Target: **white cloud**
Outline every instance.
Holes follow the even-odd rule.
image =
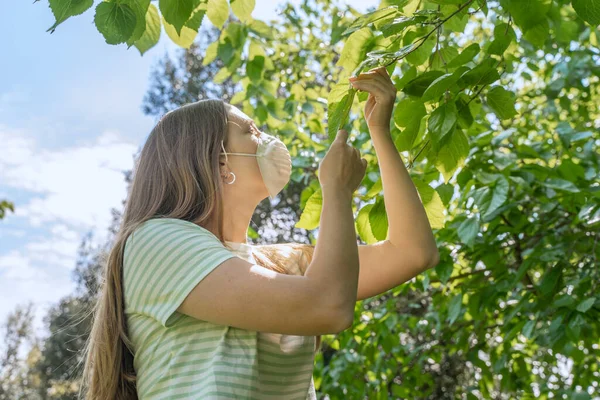
[[[75,146],[54,150],[39,149],[33,140],[15,131],[7,132],[0,128],[0,143],[3,143],[3,150],[0,154],[0,184],[31,192],[36,195],[27,204],[15,204],[14,216],[28,219],[30,224],[36,227],[58,222],[62,222],[74,229],[94,229],[101,232],[106,231],[110,222],[110,207],[119,207],[126,194],[126,186],[123,173],[133,167],[133,156],[137,149],[133,144],[121,141],[117,133],[112,131],[107,131],[97,138],[95,144]]]
[[[81,243],[83,235],[90,231],[94,233],[92,245],[104,244],[112,219],[111,208],[121,209],[122,203],[126,196],[126,185],[123,172],[131,169],[137,146],[122,140],[117,131],[106,131],[93,142],[50,150],[42,148],[26,130],[9,129],[0,124],[0,141],[2,148],[0,155],[0,187],[29,192],[28,200],[21,202],[14,198],[15,212],[10,214],[2,222],[7,228],[2,230],[2,235],[10,238],[11,248],[0,254],[0,317],[2,321],[19,304],[32,300],[35,305],[34,327],[39,333],[43,332],[43,318],[48,308],[73,291],[74,287],[72,272],[76,264],[77,250]]]

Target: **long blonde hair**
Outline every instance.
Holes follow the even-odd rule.
[[[101,292],[94,306],[92,328],[83,350],[85,362],[79,396],[89,400],[126,400],[137,399],[136,376],[133,364],[133,347],[128,335],[124,309],[122,267],[124,246],[127,238],[140,224],[154,217],[164,217],[181,219],[203,226],[210,221],[216,221],[215,236],[229,249],[222,236],[223,224],[222,182],[219,169],[219,157],[222,140],[227,145],[227,112],[226,103],[217,99],[206,99],[184,105],[163,115],[148,137],[134,166],[134,175],[124,210],[122,222],[105,264],[100,282]],[[288,273],[285,267],[286,258],[280,255],[273,245],[256,246],[254,253],[257,264],[280,273]],[[315,246],[302,244],[288,244],[292,249],[299,250],[306,260],[311,260]],[[317,336],[316,348],[320,350],[321,336]]]

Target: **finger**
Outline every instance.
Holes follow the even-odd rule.
[[[339,130],[338,131],[335,140],[338,141],[346,143],[348,137],[348,133],[346,130],[342,129],[341,129]]]
[[[382,67],[376,69],[375,71],[377,72],[382,76],[383,76],[386,82],[392,82],[390,77],[386,68],[382,66]]]
[[[372,73],[374,74],[360,76],[355,80],[351,81],[351,83],[370,81],[378,82],[384,86],[389,86],[393,91],[396,87],[394,86],[380,74],[378,73]]]
[[[395,97],[395,92],[391,91],[388,87],[374,79],[370,79],[368,80],[364,79],[361,81],[352,83],[353,88],[366,91],[373,94],[376,98],[383,99],[389,97]]]
[[[385,72],[377,70],[367,73],[359,75],[356,79],[350,80],[351,83],[356,82],[360,80],[369,79],[374,79],[382,83],[386,86],[390,86],[395,91],[395,87],[388,74],[384,67]]]

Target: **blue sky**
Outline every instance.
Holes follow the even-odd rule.
[[[107,45],[93,23],[94,6],[81,15],[66,20],[51,34],[45,31],[55,22],[47,0],[31,1],[8,1],[3,6],[4,15],[8,16],[0,26],[0,42],[4,59],[0,66],[0,99],[0,199],[8,199],[15,203],[15,213],[9,212],[0,225],[0,325],[17,305],[32,299],[35,306],[34,327],[39,335],[46,335],[42,319],[49,307],[74,290],[72,275],[75,266],[77,249],[84,235],[91,230],[98,245],[104,243],[111,218],[110,208],[120,209],[127,192],[122,171],[131,170],[134,156],[154,125],[154,117],[144,116],[141,110],[142,100],[149,84],[151,67],[167,52],[173,55],[177,48],[162,30],[160,42],[142,57],[134,47],[127,51],[126,45]],[[253,17],[267,21],[277,17],[277,1],[260,0],[261,5],[252,13]],[[378,4],[377,0],[348,0],[349,4],[361,11]],[[206,17],[203,24],[210,24]]]

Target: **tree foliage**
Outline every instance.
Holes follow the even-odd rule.
[[[340,334],[325,336],[325,350],[316,357],[315,383],[319,392],[334,398],[497,399],[559,398],[590,399],[598,396],[600,318],[598,236],[600,221],[599,99],[600,53],[598,46],[599,7],[597,0],[383,0],[378,8],[363,15],[333,1],[303,1],[298,7],[284,6],[281,22],[264,23],[251,17],[255,2],[219,0],[204,2],[159,1],[157,7],[147,1],[123,0],[97,5],[95,22],[107,41],[137,46],[141,53],[150,48],[149,31],[137,27],[143,14],[155,24],[169,24],[183,47],[191,47],[204,14],[219,30],[219,37],[201,49],[199,58],[187,58],[204,66],[219,65],[217,72],[208,75],[216,85],[227,82],[236,88],[229,102],[238,106],[267,131],[276,132],[289,147],[293,160],[292,182],[299,190],[298,228],[310,231],[318,227],[322,200],[316,169],[337,129],[344,127],[370,166],[353,202],[357,231],[362,244],[385,240],[388,228],[377,157],[361,112],[367,94],[351,89],[346,78],[384,64],[399,92],[390,129],[397,149],[407,161],[407,167],[427,213],[440,253],[440,264],[407,283],[355,305],[355,325]],[[58,24],[86,10],[87,2],[49,0]],[[197,97],[174,96],[172,82],[192,82],[188,63],[182,79],[168,78],[164,86],[173,106]],[[229,6],[238,19],[230,19]]]

